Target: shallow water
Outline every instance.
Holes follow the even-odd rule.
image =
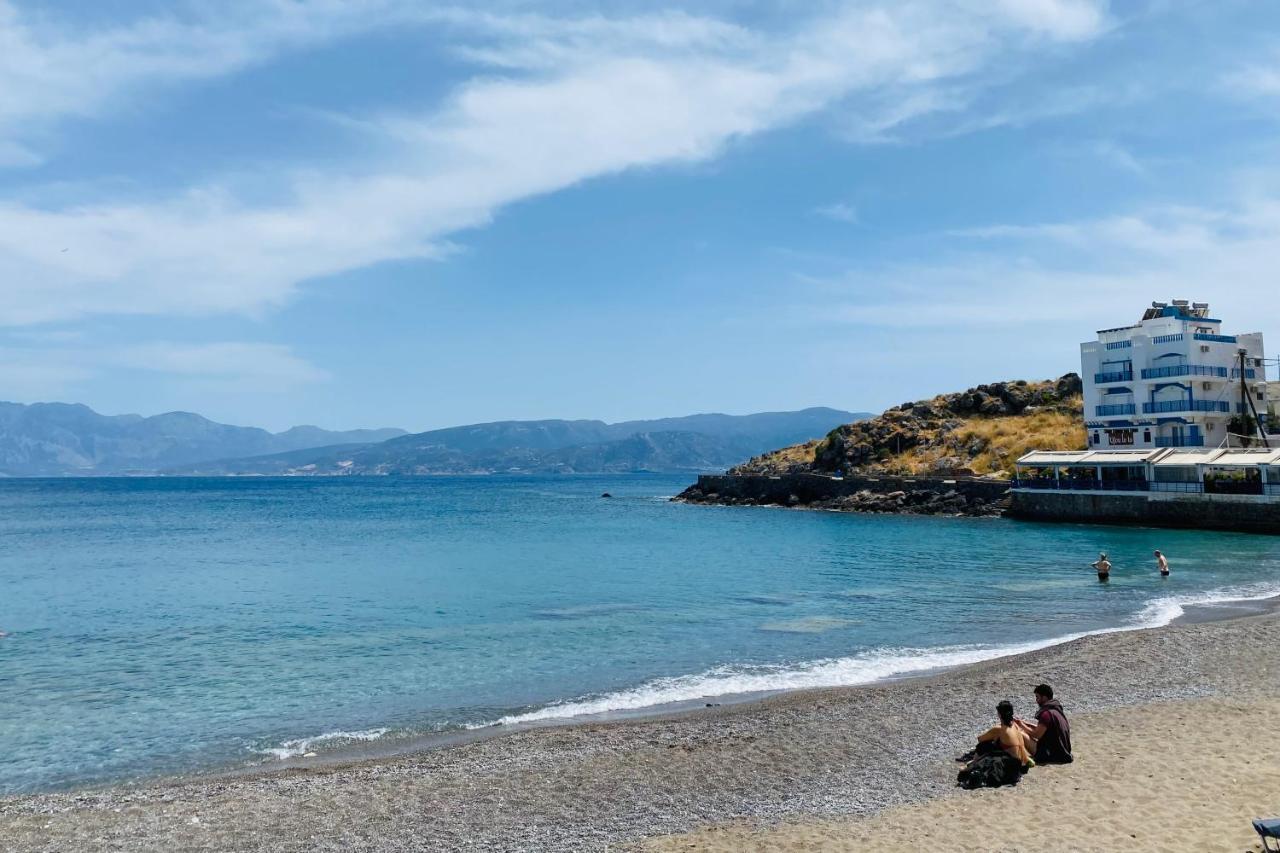
[[[670,504],[689,478],[639,475],[546,478],[158,479],[0,481],[0,643],[0,791],[26,791],[265,761],[372,740],[583,713],[619,711],[722,694],[853,683],[995,656],[1082,632],[1169,621],[1185,603],[1280,591],[1280,539],[1250,535],[1024,523],[1001,520],[874,516]],[[1116,566],[1110,584],[1099,584],[1088,564],[1106,549]],[[1174,576],[1160,580],[1150,555],[1157,546],[1169,554]]]

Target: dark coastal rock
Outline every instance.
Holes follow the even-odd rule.
[[[731,475],[702,477],[718,484],[718,491],[708,490],[705,485],[692,486],[671,500],[686,503],[731,506],[769,506],[844,512],[984,516],[1002,514],[1007,493],[1007,483],[999,480],[972,479],[963,482],[949,479],[925,478],[910,481],[842,479],[800,474],[768,477]],[[899,482],[910,484],[905,488],[896,488]]]

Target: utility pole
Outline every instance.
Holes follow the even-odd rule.
[[[1246,402],[1248,406],[1248,410],[1252,412],[1259,436],[1263,439],[1263,447],[1269,447],[1268,437],[1257,410],[1252,397],[1249,392],[1246,380],[1246,352],[1245,348],[1238,348],[1239,369],[1241,388],[1241,400],[1240,411],[1242,424],[1246,414]]]

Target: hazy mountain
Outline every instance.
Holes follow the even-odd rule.
[[[725,468],[780,444],[791,444],[823,436],[838,426],[868,415],[825,408],[813,408],[800,411],[735,416],[716,414],[610,424],[599,421],[508,421],[457,427],[401,436],[373,445],[345,445],[241,459],[228,459],[181,468],[174,473],[230,474],[423,474],[525,472],[707,471]]]
[[[174,412],[148,417],[133,415],[104,416],[84,405],[56,403],[23,404],[0,402],[0,475],[17,476],[90,475],[157,471],[213,459],[267,454],[342,443],[379,442],[405,433],[399,429],[331,431],[312,426],[299,426],[275,435],[263,429],[220,424],[193,413]]]

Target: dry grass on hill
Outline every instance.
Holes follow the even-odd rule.
[[[917,447],[904,452],[885,464],[886,469],[898,465],[903,473],[922,474],[935,469],[938,462],[946,457],[967,456],[966,448],[982,445],[983,449],[967,460],[967,466],[977,475],[996,474],[1012,475],[1015,460],[1035,449],[1073,450],[1086,448],[1086,437],[1080,416],[1077,412],[1057,411],[1038,411],[1030,414],[992,417],[976,416],[964,420],[963,425],[942,437],[938,445]]]
[[[742,473],[781,473],[808,470],[828,472],[841,468],[850,472],[921,475],[971,472],[980,476],[1012,476],[1016,460],[1033,449],[1073,450],[1086,448],[1086,436],[1082,421],[1082,396],[1077,392],[1054,397],[1048,404],[1028,406],[1015,413],[983,414],[972,410],[966,413],[955,411],[956,395],[944,395],[921,404],[929,410],[921,417],[916,410],[891,410],[877,418],[835,431],[824,440],[787,447],[762,455],[733,470]],[[842,442],[845,448],[859,442],[870,442],[862,463],[824,463],[818,459],[832,441]],[[1049,382],[1030,386],[1034,392],[1051,387]]]

